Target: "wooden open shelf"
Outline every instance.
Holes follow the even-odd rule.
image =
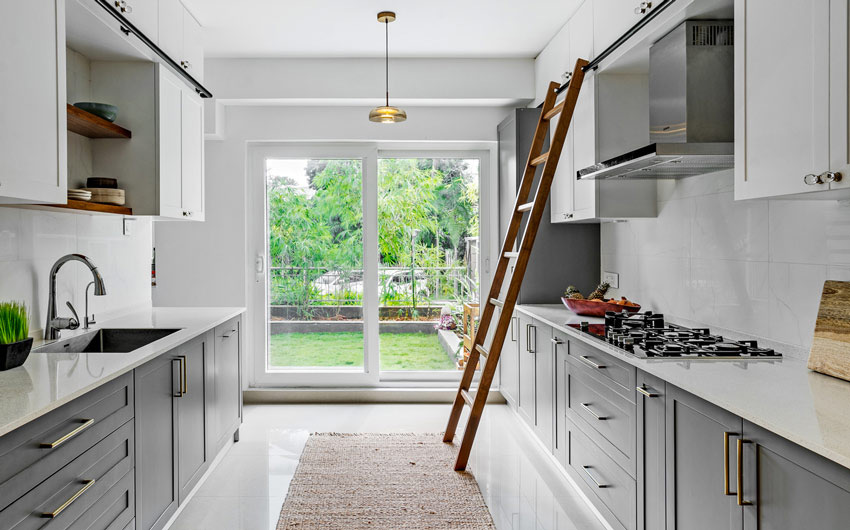
[[[119,138],[128,139],[132,137],[132,132],[117,125],[77,107],[67,104],[67,129],[72,132],[91,138]]]
[[[62,204],[40,205],[41,208],[57,208],[75,210],[79,210],[90,213],[99,214],[132,215],[132,209],[125,206],[121,206],[68,199],[67,204]]]

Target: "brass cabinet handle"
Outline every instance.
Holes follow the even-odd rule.
[[[183,364],[183,360],[179,358],[173,358],[172,361],[172,390],[173,388],[173,372],[174,362],[179,363],[178,370],[179,373],[178,378],[178,385],[179,387],[177,391],[174,395],[174,397],[181,397],[184,395],[183,386],[182,376],[183,370],[182,371]]]
[[[730,486],[729,454],[729,442],[731,436],[738,436],[737,433],[727,431],[723,433],[724,452],[724,484],[723,493],[727,496],[736,495],[736,493],[731,491]]]
[[[42,513],[42,518],[55,518],[71,505],[90,488],[96,483],[95,479],[90,479],[88,480],[83,480],[84,486],[55,510],[51,512],[46,512]]]
[[[638,392],[646,397],[650,398],[659,397],[660,394],[656,391],[644,384],[640,386],[636,387],[637,393]]]
[[[592,361],[590,357],[582,355],[583,356],[579,356],[579,360],[580,359],[587,364],[596,369],[602,369],[606,368],[606,366]]]
[[[595,484],[597,488],[605,488],[609,487],[609,485],[596,479],[590,472],[591,466],[586,466],[584,465],[580,467],[584,472],[591,480]]]
[[[606,420],[609,418],[606,416],[602,416],[593,411],[590,407],[590,403],[580,403],[580,406],[587,412],[594,417],[596,418],[594,419],[601,421]]]
[[[741,438],[738,438],[737,443],[737,502],[738,506],[745,506],[752,505],[753,502],[745,501],[743,497],[743,490],[744,486],[743,479],[743,444],[748,443],[752,443],[748,440],[745,440]]]
[[[181,381],[181,390],[183,396],[188,393],[187,367],[187,357],[184,355],[179,356],[181,363],[182,372]]]
[[[81,419],[81,425],[69,432],[53,442],[45,443],[41,443],[39,447],[52,449],[57,447],[76,436],[94,424],[95,419]]]

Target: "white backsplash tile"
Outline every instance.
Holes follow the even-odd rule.
[[[620,288],[611,294],[628,296],[650,309],[664,313],[674,320],[695,325],[705,325],[761,338],[783,351],[799,355],[810,348],[823,282],[827,279],[850,281],[850,203],[842,201],[753,200],[733,201],[734,180],[732,170],[704,176],[658,182],[659,218],[603,224],[601,232],[602,270],[620,273]]]
[[[21,300],[30,308],[32,334],[36,335],[44,328],[47,310],[49,271],[58,258],[68,253],[80,253],[89,257],[99,269],[107,288],[107,296],[90,298],[90,311],[103,316],[133,307],[150,305],[150,261],[152,242],[152,220],[140,217],[134,221],[132,235],[123,236],[123,219],[119,216],[96,216],[18,208],[0,207],[0,300]],[[62,267],[57,276],[57,304],[60,315],[70,314],[64,303],[69,300],[83,317],[85,286],[93,279],[86,267],[79,263],[69,262]]]

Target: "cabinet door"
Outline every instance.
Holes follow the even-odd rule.
[[[665,381],[638,370],[637,375],[637,485],[638,489],[637,510],[637,530],[663,529],[665,525],[665,450],[666,446],[665,413]]]
[[[514,409],[517,405],[518,393],[518,363],[520,326],[516,312],[512,318],[508,334],[504,342],[499,361],[500,377],[500,392]]]
[[[179,497],[181,504],[205,471],[208,463],[208,457],[206,441],[207,422],[206,405],[206,366],[211,360],[210,343],[206,335],[186,344],[178,349],[178,356],[183,362],[183,395],[177,399],[178,409],[178,459]]]
[[[658,2],[644,2],[640,0],[625,1],[621,0],[593,0],[594,19],[593,28],[593,37],[594,49],[600,52],[609,46],[642,18],[652,8],[640,5],[645,3],[657,5]],[[646,12],[641,12],[642,7]]]
[[[183,50],[178,62],[189,74],[199,82],[203,82],[203,57],[204,59],[202,30],[200,25],[190,12],[184,9],[183,12]]]
[[[183,216],[193,220],[204,221],[204,188],[203,165],[203,109],[201,99],[187,87],[183,87],[182,95],[181,144],[182,148],[181,167],[181,191]]]
[[[574,154],[573,150],[574,140],[573,126],[571,126],[568,132],[551,187],[550,192],[550,222],[555,223],[570,221],[573,217],[574,211],[574,189],[575,183]],[[560,113],[557,117],[552,119],[550,130],[554,131],[560,118]]]
[[[573,133],[573,185],[574,219],[588,219],[596,216],[596,181],[576,181],[575,172],[596,163],[596,139],[595,76],[594,72],[588,72],[585,76],[577,102],[572,125]],[[580,58],[590,60],[593,56],[593,2],[586,0],[569,21],[571,63]]]
[[[240,366],[240,324],[238,319],[225,326],[219,326],[215,332],[214,367],[215,393],[214,406],[216,441],[216,449],[224,445],[239,426],[241,416],[240,403],[241,389]]]
[[[727,479],[732,481],[735,469],[729,464],[734,456],[734,448],[728,452],[729,459],[724,461],[724,433],[728,433],[729,443],[733,445],[742,432],[742,419],[675,387],[668,386],[666,398],[666,521],[668,530],[742,530],[742,513],[737,504],[735,495],[725,494],[724,486]],[[734,491],[734,484],[730,484],[730,491]]]
[[[158,15],[159,23],[159,41],[158,46],[175,61],[179,62],[183,54],[183,16],[184,8],[180,0],[159,0],[159,11]]]
[[[735,99],[736,103],[735,124],[735,198],[742,199],[777,196],[827,190],[830,184],[808,185],[803,179],[808,174],[819,174],[829,169],[830,77],[829,68],[830,52],[829,48],[830,0],[822,0],[786,4],[780,10],[772,0],[741,0],[735,2]]]
[[[749,443],[743,443],[743,500],[752,504],[744,506],[744,529],[749,530],[776,530],[814,528],[831,529],[846,528],[850,519],[850,470],[819,456],[755,425],[744,422],[744,440]]]
[[[159,214],[165,217],[182,218],[182,192],[182,173],[183,169],[182,154],[182,147],[183,135],[181,126],[183,115],[182,107],[184,98],[182,84],[180,80],[160,65],[158,69],[158,97],[157,101],[158,117],[158,136],[157,140],[158,150]]]
[[[147,37],[156,44],[158,40],[158,0],[112,0],[112,3],[119,12],[135,26]]]
[[[830,189],[850,188],[850,92],[848,88],[850,81],[850,14],[847,2],[835,1],[830,3],[830,140],[830,169],[842,173],[841,181],[830,184]]]
[[[519,313],[520,332],[519,365],[519,397],[518,410],[520,415],[529,426],[533,427],[535,423],[535,362],[534,343],[536,339],[536,330],[531,318]]]
[[[553,371],[555,375],[554,386],[554,401],[553,452],[558,461],[566,468],[568,461],[569,428],[567,415],[568,403],[568,383],[569,365],[567,360],[569,344],[566,336],[557,330],[553,330],[552,341],[554,364]]]
[[[535,358],[535,420],[534,429],[536,434],[550,452],[553,451],[554,423],[554,410],[555,398],[554,394],[555,364],[554,358],[555,350],[552,333],[552,328],[536,320],[532,323],[535,327],[535,341],[534,345],[536,349]]]
[[[180,392],[181,362],[172,355],[164,355],[136,369],[134,373],[135,403],[136,454],[135,458],[137,502],[136,507],[136,522],[139,530],[161,529],[176,510],[178,501],[177,466],[177,397]]]
[[[65,17],[63,0],[32,0],[24,2],[3,2],[0,6],[0,81],[0,99],[8,103],[0,106],[0,203],[65,203],[67,182],[66,84],[65,73]]]

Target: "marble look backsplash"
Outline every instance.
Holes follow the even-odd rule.
[[[38,338],[45,323],[48,294],[49,271],[56,259],[68,253],[81,253],[91,258],[103,277],[107,292],[104,297],[89,296],[90,309],[100,321],[111,314],[116,314],[135,308],[151,306],[150,263],[152,243],[152,221],[148,218],[133,218],[130,236],[123,235],[123,216],[97,216],[9,207],[0,207],[0,301],[16,300],[23,301],[31,310],[31,334]],[[61,268],[57,277],[57,308],[60,316],[71,316],[65,301],[72,301],[81,319],[84,314],[84,298],[86,286],[93,277],[83,263],[69,262]]]
[[[612,291],[611,295],[624,295],[641,303],[648,309],[663,313],[673,320],[688,324],[700,324],[765,339],[788,355],[805,358],[811,343],[823,283],[826,279],[850,280],[850,204],[837,201],[760,200],[733,201],[733,171],[658,183],[658,218],[603,224],[601,232],[602,270],[620,273],[620,288]]]

